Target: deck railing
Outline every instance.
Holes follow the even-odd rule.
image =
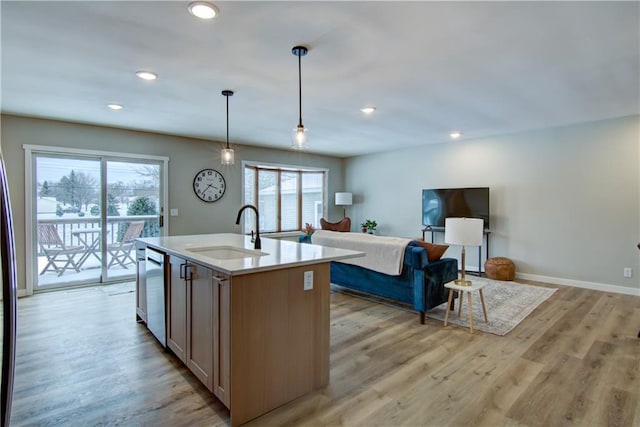
[[[139,215],[137,216],[113,216],[107,217],[107,244],[111,244],[117,242],[121,239],[127,224],[136,221],[145,221],[145,225],[142,233],[140,237],[152,237],[160,235],[159,220],[158,215]],[[38,219],[38,224],[54,224],[65,246],[71,246],[83,244],[78,239],[78,235],[73,233],[85,229],[100,228],[100,218],[90,217],[88,218],[66,218],[44,219]]]

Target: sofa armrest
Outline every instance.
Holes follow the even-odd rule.
[[[404,261],[403,262],[405,265],[414,269],[422,269],[428,264],[429,264],[426,251],[425,249],[414,242],[409,242],[409,243],[405,251]]]
[[[443,285],[458,278],[458,264],[457,259],[451,258],[443,258],[429,263],[423,269],[424,274],[425,294],[425,310],[432,308],[446,301],[448,292]]]

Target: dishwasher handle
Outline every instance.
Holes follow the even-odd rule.
[[[155,259],[151,257],[147,257],[147,261],[151,262],[152,263],[157,265],[158,266],[162,267],[162,262],[158,261]]]

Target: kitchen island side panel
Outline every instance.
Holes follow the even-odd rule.
[[[231,425],[239,425],[307,393],[327,385],[329,380],[329,262],[324,263],[233,277],[231,289],[231,376],[230,393]],[[313,290],[304,290],[304,273],[313,271]]]

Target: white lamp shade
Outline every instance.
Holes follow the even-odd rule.
[[[445,235],[444,237],[445,243],[454,245],[467,246],[481,246],[483,238],[483,219],[473,218],[445,218]]]
[[[352,205],[352,193],[348,192],[337,192],[335,195],[335,204],[338,205]]]

